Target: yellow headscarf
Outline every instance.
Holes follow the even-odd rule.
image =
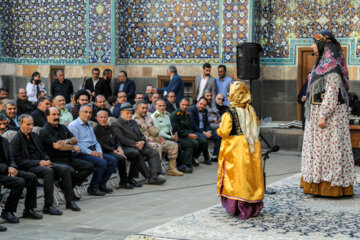
[[[241,81],[234,81],[230,86],[229,95],[230,107],[235,108],[239,118],[240,124],[241,129],[244,135],[246,140],[249,145],[250,151],[252,154],[254,151],[254,144],[257,140],[259,135],[259,128],[257,119],[256,114],[254,108],[250,105],[251,101],[251,96],[250,91],[246,83]]]

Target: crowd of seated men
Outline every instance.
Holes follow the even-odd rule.
[[[199,156],[203,154],[204,164],[209,165],[217,161],[221,140],[216,131],[221,122],[221,116],[227,109],[227,92],[231,81],[226,81],[226,66],[219,66],[219,78],[210,77],[211,64],[204,64],[202,74],[198,76],[195,85],[197,94],[194,99],[195,104],[190,106],[191,100],[184,98],[184,85],[174,66],[170,66],[167,72],[170,78],[168,87],[157,89],[148,84],[144,93],[136,91],[135,82],[129,79],[125,71],[119,72],[115,90],[111,89],[112,70],[106,69],[103,73],[103,78],[100,77],[100,71],[97,67],[92,70],[92,77],[86,80],[82,89],[75,92],[71,81],[65,78],[65,72],[60,70],[56,73],[57,79],[52,83],[51,96],[48,96],[39,74],[35,71],[26,87],[17,90],[17,100],[9,99],[7,89],[0,89],[0,184],[10,191],[0,217],[8,223],[19,223],[19,217],[15,214],[21,197],[25,198],[22,218],[42,219],[43,215],[36,211],[38,179],[41,179],[44,192],[43,214],[62,215],[61,211],[54,206],[54,187],[58,187],[64,195],[66,208],[76,212],[81,210],[76,201],[81,200],[74,190],[75,186],[81,186],[90,177],[87,189],[88,195],[99,196],[110,194],[115,190],[107,184],[112,174],[118,172],[120,181],[117,188],[132,189],[143,185],[137,180],[141,175],[146,179],[145,183],[160,185],[166,182],[165,173],[162,168],[162,161],[168,161],[167,176],[181,176],[192,173],[199,164]],[[214,148],[212,154],[209,150],[209,140],[213,141]],[[0,231],[5,231],[6,227],[0,226]],[[27,188],[25,197],[22,191]]]

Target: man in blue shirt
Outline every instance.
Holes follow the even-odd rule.
[[[218,68],[218,78],[216,78],[217,92],[217,93],[221,93],[225,98],[225,105],[229,107],[230,103],[228,99],[228,95],[230,84],[232,83],[233,79],[227,76],[226,75],[226,66],[222,65],[219,65]]]
[[[92,115],[92,108],[90,104],[85,104],[81,106],[79,113],[79,117],[68,125],[68,128],[76,138],[78,140],[78,144],[80,148],[80,153],[73,153],[73,158],[80,159],[93,163],[95,167],[91,181],[87,191],[91,195],[98,196],[102,196],[106,193],[111,193],[113,190],[105,185],[109,179],[116,168],[118,160],[114,157],[107,154],[103,154],[101,147],[97,140],[92,127],[88,123]]]

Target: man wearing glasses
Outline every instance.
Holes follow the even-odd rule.
[[[230,104],[228,100],[228,95],[230,84],[232,83],[233,79],[228,76],[226,76],[226,66],[222,65],[219,65],[218,68],[218,76],[219,76],[216,80],[217,89],[217,93],[221,93],[224,97],[226,106],[229,106]]]
[[[179,105],[176,101],[176,96],[175,92],[171,91],[172,92],[169,92],[167,96],[166,107],[166,111],[170,113],[170,114],[175,111],[178,110],[179,106]]]
[[[127,102],[127,96],[125,92],[123,91],[121,91],[117,93],[117,101],[114,108],[113,112],[113,116],[117,118],[119,118],[120,114],[121,103],[122,104],[126,102]]]

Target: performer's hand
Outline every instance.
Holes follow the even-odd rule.
[[[324,118],[320,118],[318,122],[318,126],[323,129],[324,128],[326,127],[326,120]]]

